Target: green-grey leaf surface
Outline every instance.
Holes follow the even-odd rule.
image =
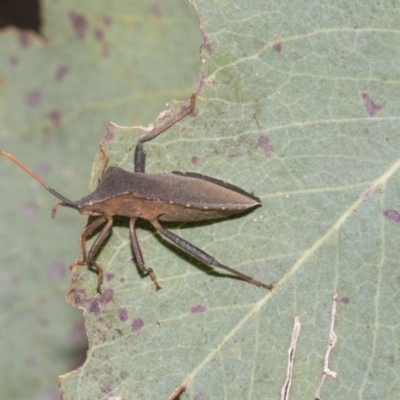
[[[135,1],[56,1],[42,1],[44,41],[39,36],[6,29],[0,35],[0,148],[13,154],[38,173],[49,184],[69,198],[78,199],[87,194],[93,158],[109,121],[113,120],[121,124],[150,123],[171,98],[185,99],[189,97],[198,76],[200,35],[194,10],[186,1]],[[0,399],[59,399],[58,376],[78,367],[84,360],[87,343],[81,312],[66,304],[64,300],[70,280],[68,266],[79,254],[78,235],[87,220],[71,209],[59,209],[55,221],[50,218],[54,198],[8,160],[0,156],[0,252],[1,256],[0,281]]]
[[[322,399],[396,399],[400,391],[399,272],[400,205],[398,88],[400,73],[398,58],[399,9],[393,4],[330,2],[296,5],[292,2],[228,1],[193,0],[206,41],[202,49],[204,86],[197,100],[196,112],[147,145],[147,171],[189,170],[214,176],[237,185],[260,196],[264,206],[244,216],[213,224],[177,225],[170,229],[230,266],[276,287],[272,293],[228,277],[207,274],[204,268],[163,241],[145,224],[137,231],[147,265],[153,268],[164,289],[156,293],[150,278],[140,278],[132,263],[127,224],[120,222],[97,258],[108,274],[101,296],[95,294],[96,276],[84,268],[75,269],[69,302],[86,309],[85,319],[91,345],[86,365],[61,380],[65,399],[122,398],[166,399],[180,384],[188,384],[180,399],[279,399],[287,375],[287,357],[295,315],[300,317],[301,329],[297,343],[289,399],[315,398],[322,379],[324,360],[329,344],[333,293],[339,293],[334,326],[338,341],[329,356],[329,368],[337,373],[337,379],[328,376],[320,389]],[[131,169],[133,131],[112,130],[108,143],[112,164]]]

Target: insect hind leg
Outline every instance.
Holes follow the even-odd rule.
[[[130,221],[130,235],[133,253],[134,255],[134,259],[138,268],[145,274],[150,276],[155,285],[157,290],[161,289],[161,288],[152,269],[145,266],[144,260],[139,244],[137,237],[135,228],[136,218],[132,218]]]
[[[171,241],[180,248],[193,256],[206,264],[210,266],[219,268],[223,269],[256,286],[265,288],[272,291],[273,286],[265,284],[250,277],[234,269],[224,265],[215,260],[214,258],[202,250],[193,245],[165,228],[156,220],[154,221],[150,221],[154,228],[160,233]]]

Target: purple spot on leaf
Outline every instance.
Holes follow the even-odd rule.
[[[59,126],[61,121],[61,112],[57,110],[53,110],[49,112],[47,116],[50,122],[53,126]]]
[[[16,285],[20,284],[21,280],[21,276],[19,275],[12,275],[11,279],[11,283],[14,285]]]
[[[207,37],[206,37],[204,41],[201,46],[201,49],[206,51],[210,54],[212,54],[212,46]]]
[[[191,160],[194,165],[197,165],[199,163],[200,159],[197,157],[196,156],[192,157],[192,160]]]
[[[260,135],[258,139],[257,147],[259,147],[263,149],[264,151],[264,155],[268,158],[272,158],[274,155],[274,149],[272,145],[268,136],[264,135]]]
[[[15,66],[19,64],[19,57],[17,56],[11,56],[9,60],[10,64],[13,66]]]
[[[198,304],[198,305],[193,306],[190,308],[190,312],[193,314],[198,313],[202,313],[206,311],[206,307],[205,307],[202,305]]]
[[[362,195],[362,198],[365,199],[367,199],[372,193],[373,195],[374,189],[370,188],[371,189],[367,189]]]
[[[51,171],[51,167],[49,163],[39,163],[38,166],[35,167],[36,172],[40,175],[46,175]]]
[[[96,315],[100,314],[101,310],[100,306],[100,302],[98,298],[96,297],[97,298],[93,298],[90,302],[89,308],[89,312],[90,312]]]
[[[121,321],[124,322],[128,319],[128,311],[124,308],[120,308],[118,311],[118,316]]]
[[[68,269],[65,263],[61,262],[56,262],[50,266],[49,274],[49,278],[54,281],[57,281],[64,277]]]
[[[39,209],[36,203],[32,202],[27,202],[23,207],[23,213],[25,217],[30,218],[36,215]]]
[[[283,45],[282,42],[277,42],[273,44],[273,48],[276,52],[281,53]]]
[[[85,302],[86,297],[86,293],[84,289],[82,289],[76,290],[72,289],[68,296],[73,292],[74,300],[74,304],[78,306],[83,305]],[[74,274],[72,279],[74,280]],[[75,283],[77,282],[72,282]]]
[[[24,31],[19,31],[18,36],[18,40],[20,44],[23,48],[26,48],[30,46],[31,40],[29,33],[30,32]]]
[[[201,400],[202,399],[202,395],[203,394],[199,393],[195,395],[193,399],[194,400]]]
[[[144,323],[142,319],[140,318],[135,318],[131,324],[131,329],[134,334],[135,335],[139,334],[138,333],[144,325]]]
[[[364,92],[363,94],[362,92],[362,97],[364,101],[364,104],[367,110],[370,117],[374,117],[377,113],[382,107],[381,106],[376,104],[369,95],[369,94]]]
[[[109,272],[110,273],[106,273],[106,281],[109,282],[116,276],[114,274]]]
[[[342,297],[340,300],[341,303],[344,304],[349,304],[350,302],[350,301],[349,297]]]
[[[110,123],[107,127],[107,131],[105,136],[105,140],[108,141],[112,141],[114,138],[114,132],[112,132],[111,127],[112,127]]]
[[[102,41],[104,38],[104,31],[101,29],[95,29],[93,34],[95,39],[95,40]]]
[[[72,10],[69,14],[70,21],[76,34],[77,38],[81,40],[85,39],[87,32],[88,27],[88,23],[87,20],[83,14],[80,14]]]
[[[27,104],[31,106],[35,106],[39,105],[42,101],[42,92],[38,90],[33,90],[27,94],[25,100]]]
[[[66,66],[62,65],[58,67],[55,74],[55,81],[61,82],[65,77],[68,73],[70,69]]]
[[[398,211],[391,209],[389,210],[387,210],[383,211],[383,215],[388,218],[393,220],[398,223],[400,223],[400,213]]]
[[[100,303],[105,304],[109,303],[113,299],[114,295],[113,290],[110,288],[108,288],[102,292],[99,296],[99,299]]]
[[[112,18],[108,16],[104,16],[103,19],[103,21],[104,25],[109,26],[112,24]]]
[[[154,4],[151,8],[151,10],[154,16],[159,18],[163,17],[164,13],[162,8],[161,5],[157,4]]]

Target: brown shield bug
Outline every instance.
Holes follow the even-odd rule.
[[[95,270],[98,275],[97,291],[100,292],[103,278],[103,268],[95,261],[97,252],[112,229],[114,216],[129,217],[129,228],[134,260],[141,271],[151,277],[157,290],[161,288],[152,269],[145,266],[135,229],[137,219],[147,220],[157,231],[183,250],[209,266],[223,269],[252,284],[271,290],[272,286],[263,283],[218,262],[211,256],[162,226],[159,221],[179,222],[201,221],[227,217],[261,205],[260,199],[233,185],[200,174],[187,172],[177,172],[150,174],[145,173],[145,153],[142,144],[154,138],[194,110],[196,95],[192,95],[190,105],[164,123],[139,138],[134,152],[134,172],[129,172],[114,166],[107,168],[109,156],[102,141],[99,146],[104,157],[97,188],[87,196],[77,201],[69,200],[50,187],[32,171],[11,155],[1,150],[0,155],[5,156],[24,170],[56,197],[60,200],[52,208],[52,218],[54,218],[58,206],[65,206],[78,210],[81,214],[95,217],[83,229],[80,236],[80,244],[82,252],[82,259],[75,262],[71,267],[78,265],[87,265]],[[102,226],[89,251],[86,250],[86,238],[91,235]]]

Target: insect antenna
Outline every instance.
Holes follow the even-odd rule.
[[[47,190],[56,197],[61,200],[61,203],[58,204],[61,205],[77,209],[77,206],[70,200],[69,200],[56,191],[50,187],[36,174],[12,155],[2,150],[0,150],[0,155],[1,155],[7,158],[16,164],[26,172],[34,179],[39,183]]]

